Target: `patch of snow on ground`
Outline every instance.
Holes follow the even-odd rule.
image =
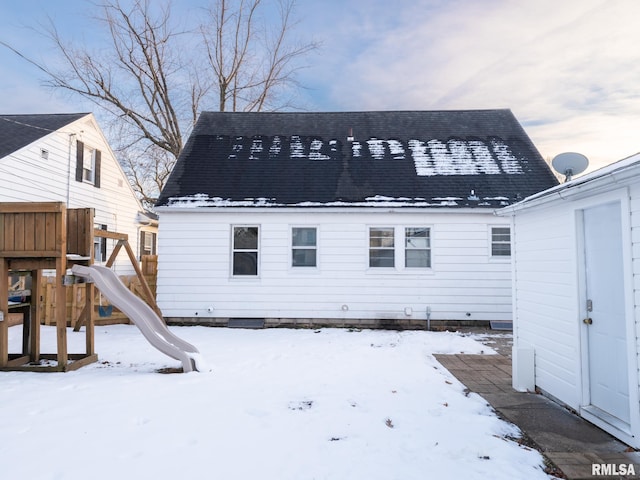
[[[0,457],[3,478],[42,480],[184,479],[189,478],[254,479],[370,479],[545,479],[541,455],[506,438],[518,435],[517,428],[499,419],[483,399],[475,394],[465,395],[463,386],[434,359],[433,353],[479,353],[490,349],[467,336],[440,332],[351,331],[344,329],[300,330],[277,329],[255,330],[196,327],[171,327],[174,333],[197,346],[212,371],[165,375],[155,372],[162,367],[176,367],[180,364],[152,348],[134,326],[96,327],[96,348],[101,361],[69,373],[0,372],[0,420],[3,442]],[[84,334],[69,331],[69,352],[83,352]],[[53,351],[55,329],[42,327],[43,352]],[[11,327],[11,345],[21,344],[20,328]]]

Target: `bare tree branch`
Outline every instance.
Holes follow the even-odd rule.
[[[292,19],[296,0],[214,0],[200,24],[180,30],[169,7],[169,0],[132,0],[101,0],[96,19],[107,35],[108,45],[96,52],[65,39],[51,19],[46,30],[48,39],[59,53],[62,66],[54,68],[39,64],[4,42],[0,43],[40,69],[46,75],[46,85],[89,99],[113,117],[111,145],[117,153],[133,187],[146,204],[151,205],[163,186],[203,105],[216,104],[219,110],[256,111],[281,107],[277,102],[278,96],[288,88],[297,86],[295,79],[299,59],[318,47],[315,43],[291,44],[289,38],[295,24]],[[269,29],[270,16],[262,11],[274,4],[278,7],[275,26]]]

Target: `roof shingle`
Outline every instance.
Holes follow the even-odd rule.
[[[461,111],[401,111],[302,113],[252,113],[206,112],[202,113],[158,201],[157,206],[412,206],[491,207],[506,205],[557,184],[557,180],[510,110],[465,110]]]
[[[73,114],[35,114],[13,115],[0,115],[0,158],[4,157],[65,126],[89,114],[86,113],[75,113]]]

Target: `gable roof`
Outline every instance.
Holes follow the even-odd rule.
[[[400,206],[491,207],[507,205],[557,184],[557,180],[510,110],[466,110],[462,111],[398,111],[307,113],[263,113],[203,112],[186,144],[158,201],[157,206],[186,207],[265,206]]]
[[[4,157],[65,126],[89,114],[87,113],[76,113],[74,114],[35,114],[13,115],[0,115],[0,158]]]

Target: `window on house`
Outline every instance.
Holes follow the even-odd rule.
[[[511,248],[510,227],[491,227],[491,255],[495,257],[509,257],[511,254]]]
[[[83,160],[83,181],[93,184],[95,180],[95,149],[89,148],[85,146]]]
[[[292,267],[317,267],[317,229],[314,227],[294,227],[292,230]]]
[[[425,227],[409,227],[405,229],[405,268],[431,268],[431,262],[430,229]]]
[[[234,276],[258,276],[259,227],[255,226],[237,226],[233,228],[233,234],[232,271]]]
[[[107,259],[107,239],[103,237],[94,236],[94,262],[105,262]],[[94,227],[97,229],[104,230],[106,231],[108,227],[104,224],[99,224]]]
[[[76,150],[76,181],[88,183],[93,185],[98,188],[100,187],[101,151],[90,147],[78,140]]]
[[[374,268],[383,267],[395,267],[395,252],[394,231],[394,227],[386,227],[382,228],[378,227],[373,227],[369,229],[369,266]]]
[[[140,256],[149,255],[156,255],[156,233],[152,232],[142,231],[140,233]]]

